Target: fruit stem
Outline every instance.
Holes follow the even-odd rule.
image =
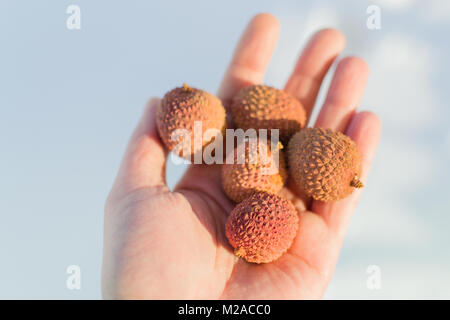
[[[351,182],[350,181],[350,186],[354,187],[355,188],[360,188],[364,187],[364,184],[357,178],[359,177],[355,175]]]
[[[187,92],[191,92],[192,90],[191,86],[190,88],[186,83],[183,83],[183,90]]]
[[[238,257],[242,258],[245,254],[245,250],[241,247],[238,247],[240,248],[236,248],[234,251],[234,254]]]
[[[283,145],[279,140],[278,145],[278,149],[281,150],[285,147]]]

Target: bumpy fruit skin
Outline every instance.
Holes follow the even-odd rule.
[[[263,149],[259,143],[252,145],[249,141],[245,141],[242,150],[236,147],[232,155],[232,164],[225,163],[222,167],[221,177],[223,190],[231,200],[238,203],[256,192],[266,192],[276,194],[282,189],[287,178],[287,173],[284,156],[278,145],[276,152],[271,152],[270,148],[270,144]],[[239,162],[238,155],[239,151],[242,152],[243,159]],[[226,162],[229,160],[227,156]]]
[[[358,180],[361,175],[362,165],[362,157],[355,144],[350,138],[339,132],[335,132],[329,129],[317,128],[309,128],[296,133],[291,139],[288,146],[288,159],[290,175],[297,185],[306,195],[310,196],[314,199],[326,202],[339,200],[351,194],[355,188],[360,188],[364,185]]]
[[[281,90],[269,86],[261,85],[254,85],[241,89],[233,99],[231,110],[233,120],[236,126],[245,130],[252,128],[256,130],[263,129],[279,129],[279,136],[282,141],[287,143],[292,135],[305,126],[306,118],[306,114],[303,106],[299,101],[289,94]]]
[[[299,220],[297,212],[295,208],[291,202],[276,195],[265,193],[256,193],[246,199],[236,206],[228,217],[226,224],[226,235],[236,255],[245,259],[246,261],[254,263],[268,263],[277,259],[289,249],[297,233]]]
[[[177,155],[187,158],[191,158],[197,152],[201,152],[203,148],[213,141],[214,137],[211,140],[203,141],[203,135],[207,129],[217,129],[223,134],[226,127],[226,119],[225,110],[221,102],[218,98],[211,94],[202,90],[190,87],[185,84],[183,87],[176,88],[165,94],[157,110],[156,122],[159,134],[166,147],[171,151],[182,141],[182,137],[175,141],[171,139],[172,133],[178,129],[187,129],[190,133],[190,149],[187,147],[181,150],[177,150]],[[199,135],[202,140],[197,146],[194,142],[194,121],[201,121],[202,125],[202,129]]]

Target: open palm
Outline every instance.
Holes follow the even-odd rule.
[[[167,154],[158,136],[155,126],[155,109],[159,99],[151,99],[138,126],[132,136],[116,180],[105,205],[104,250],[102,277],[103,297],[108,298],[173,299],[277,299],[320,298],[330,280],[350,218],[360,194],[357,190],[349,198],[333,203],[312,202],[286,188],[283,192],[298,208],[300,219],[298,235],[289,251],[273,263],[257,265],[248,263],[236,257],[226,239],[224,224],[234,205],[221,190],[220,165],[191,165],[173,192],[165,185],[165,165]],[[346,57],[338,63],[328,94],[315,125],[344,132],[354,140],[364,157],[362,181],[366,179],[380,133],[380,122],[373,113],[355,111],[362,95],[368,75],[368,66],[360,58]],[[261,13],[251,20],[239,42],[218,94],[225,106],[229,105],[232,97],[242,87],[261,82],[278,36],[279,26],[275,17]],[[344,46],[345,40],[342,34],[330,28],[316,33],[306,46],[284,89],[301,101],[310,116],[323,79],[329,68]]]

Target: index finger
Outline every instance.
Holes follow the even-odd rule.
[[[266,69],[271,57],[277,41],[280,27],[277,19],[270,14],[264,13],[255,16],[248,24],[237,45],[232,59],[226,71],[218,92],[218,96],[227,108],[229,106],[233,97],[241,88],[262,82]]]
[[[226,71],[217,95],[222,101],[225,107],[229,107],[233,97],[241,88],[262,82],[266,68],[269,62],[277,40],[279,31],[279,24],[277,19],[273,16],[269,14],[258,14],[249,22],[240,39],[237,45],[232,59]],[[216,166],[205,166],[191,166],[179,183],[176,188],[178,190],[188,187],[190,188],[194,187],[207,193],[212,194],[222,194],[222,189],[220,181],[220,167]]]

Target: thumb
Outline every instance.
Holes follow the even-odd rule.
[[[156,126],[156,111],[161,99],[153,98],[148,102],[140,120],[130,139],[111,193],[115,197],[122,197],[137,189],[162,187],[167,188],[165,180],[165,164],[167,151],[159,137]]]

